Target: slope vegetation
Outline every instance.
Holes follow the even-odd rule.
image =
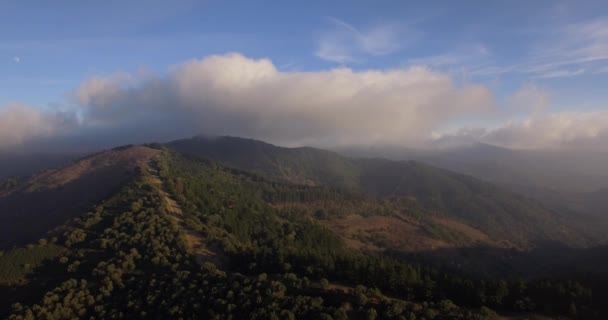
[[[208,138],[198,137],[192,139],[180,140],[167,144],[170,148],[185,154],[221,161],[234,167],[284,181],[311,186],[328,186],[379,199],[403,198],[413,200],[428,213],[444,218],[456,220],[484,233],[496,242],[501,242],[505,245],[526,248],[548,241],[555,241],[574,246],[588,246],[602,239],[603,234],[592,234],[578,218],[555,210],[549,210],[535,201],[515,194],[474,178],[411,161],[393,161],[381,159],[351,159],[328,151],[311,148],[282,148],[258,141],[231,137]]]
[[[420,207],[415,199],[400,197],[377,198],[330,186],[292,183],[233,168],[216,162],[164,151],[143,149],[145,156],[125,162],[132,178],[88,211],[58,226],[48,239],[6,252],[0,258],[0,317],[12,319],[201,319],[362,319],[495,320],[500,318],[489,308],[527,318],[534,313],[577,319],[605,319],[603,285],[593,289],[587,283],[560,279],[513,280],[506,278],[485,278],[409,262],[393,252],[372,249],[402,245],[399,238],[378,240],[370,223],[387,228],[407,229],[408,233],[428,233],[426,239],[448,243],[460,242],[457,231],[473,234],[483,241],[483,234],[447,218],[440,218]],[[51,193],[63,182],[80,180],[70,176],[48,180],[54,182],[33,189]],[[345,219],[362,230],[354,234],[340,233],[335,224]],[[208,249],[224,257],[220,264],[200,255],[200,249]],[[367,248],[349,246],[349,240],[357,240]],[[24,272],[14,272],[15,267],[28,264]],[[27,192],[29,185],[22,185],[20,191],[10,192]],[[198,247],[192,247],[191,237],[196,237]],[[132,148],[115,151],[135,152]]]
[[[45,233],[56,226],[91,209],[93,205],[112,194],[121,186],[136,176],[138,163],[146,162],[159,151],[145,147],[122,147],[96,154],[76,161],[59,169],[49,170],[0,189],[0,248],[6,248],[16,244],[25,243],[45,237]]]

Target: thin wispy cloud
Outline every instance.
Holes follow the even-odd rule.
[[[390,54],[398,51],[406,44],[412,41],[415,36],[414,32],[395,24],[386,23],[375,25],[369,28],[359,29],[352,25],[336,18],[331,17],[326,19],[331,27],[319,35],[317,41],[317,48],[315,55],[320,58],[326,60],[339,63],[360,62],[371,56],[381,56]]]
[[[505,59],[500,52],[494,52],[485,45],[471,45],[467,47],[460,46],[438,54],[408,60],[408,64],[420,64],[443,70],[465,70],[469,74],[475,76],[498,76],[508,74],[515,74],[537,79],[546,79],[572,77],[597,73],[608,68],[608,18],[603,18],[590,21],[560,25],[551,24],[538,31],[532,42],[522,42],[524,47],[522,54]]]
[[[489,51],[487,47],[480,44],[466,46],[446,53],[410,59],[409,59],[407,64],[437,66],[437,67],[444,66],[448,66],[469,65],[474,62],[477,63],[481,60],[485,59],[485,57],[489,56]]]
[[[21,62],[21,58],[18,56],[14,56],[12,60],[16,63],[20,63]]]
[[[409,59],[404,63],[407,65],[422,65],[447,72],[451,74],[456,74],[464,77],[468,77],[470,73],[480,69],[492,66],[492,56],[489,50],[485,45],[479,44],[466,45],[459,48],[445,53]]]
[[[535,76],[548,78],[578,76],[590,72],[594,69],[608,66],[608,18],[571,24],[548,31],[549,35],[546,40],[541,40],[532,51],[529,57],[519,69],[522,72],[531,74]]]
[[[593,74],[597,74],[608,73],[608,66],[604,66],[604,67],[597,68],[593,70]]]
[[[572,77],[581,75],[587,72],[587,69],[583,68],[579,68],[581,69],[571,70],[554,70],[546,72],[536,76],[536,78],[543,78],[547,79],[552,78],[557,78]]]

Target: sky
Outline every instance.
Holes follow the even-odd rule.
[[[0,150],[68,150],[101,148],[119,144],[169,140],[198,134],[246,136],[288,146],[312,145],[321,147],[386,144],[422,148],[443,147],[480,142],[513,148],[536,149],[577,148],[608,149],[608,4],[604,1],[438,1],[413,2],[397,1],[310,1],[302,2],[272,1],[14,1],[0,0]]]

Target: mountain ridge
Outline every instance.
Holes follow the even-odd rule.
[[[543,209],[474,178],[416,162],[346,158],[331,152],[309,148],[288,149],[246,139],[223,138],[213,147],[206,140],[196,139],[170,145],[126,146],[94,154],[57,169],[47,171],[12,185],[0,200],[20,196],[16,208],[39,202],[38,193],[55,200],[32,208],[32,214],[23,216],[32,226],[54,216],[36,231],[49,230],[21,239],[30,244],[0,254],[0,298],[7,303],[0,306],[0,315],[13,319],[77,317],[114,318],[147,318],[150,314],[186,318],[226,315],[241,319],[255,313],[264,319],[271,317],[326,319],[365,318],[370,314],[389,319],[408,318],[497,320],[497,314],[486,306],[505,312],[567,314],[572,306],[593,315],[602,310],[601,301],[591,300],[591,287],[602,296],[603,285],[581,278],[585,286],[569,278],[562,280],[559,272],[548,282],[542,279],[516,279],[519,264],[525,263],[532,242],[527,233],[521,238],[505,236],[498,231],[517,231],[520,226],[508,218],[520,219],[549,241],[556,237],[564,244],[575,238],[559,237],[560,223],[549,225],[546,220],[556,217]],[[604,247],[588,253],[573,248],[570,252],[572,258],[603,254]],[[493,229],[490,223],[474,219],[489,216],[505,229]],[[573,260],[552,259],[567,269]],[[28,231],[10,219],[5,225]],[[462,203],[480,206],[459,208]]]
[[[21,179],[0,191],[0,248],[44,238],[45,231],[83,213],[93,205],[111,194],[124,183],[130,180],[135,174],[136,164],[150,157],[158,152],[146,147],[131,147],[104,151],[76,160],[61,167],[47,170],[29,177]]]
[[[565,226],[575,222],[576,218],[566,213],[555,213],[535,201],[513,193],[472,177],[437,168],[414,161],[395,161],[383,159],[354,159],[345,157],[337,153],[315,148],[283,148],[255,140],[230,137],[209,138],[196,137],[191,139],[178,140],[168,143],[168,147],[179,152],[193,156],[203,157],[227,163],[238,168],[264,174],[287,181],[311,185],[328,185],[382,198],[393,196],[414,197],[428,209],[435,210],[460,218],[475,228],[485,230],[518,243],[528,245],[536,241],[555,240],[585,246],[600,240],[586,237],[584,231]],[[243,152],[243,150],[253,150],[256,152]]]

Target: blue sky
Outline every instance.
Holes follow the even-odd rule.
[[[278,70],[289,73],[316,72],[345,68],[355,71],[394,70],[420,66],[449,77],[456,86],[472,84],[487,88],[503,108],[512,105],[519,93],[553,113],[602,111],[606,107],[608,80],[608,5],[603,1],[463,1],[394,2],[350,1],[346,2],[310,1],[303,2],[233,1],[0,1],[0,108],[16,103],[28,105],[39,110],[59,110],[78,103],[73,98],[74,93],[87,79],[119,72],[133,74],[150,73],[160,77],[170,74],[173,68],[193,59],[236,52],[249,59],[269,59]],[[434,130],[458,129],[463,120],[456,119]],[[472,120],[466,123],[497,126],[497,117],[492,119]],[[528,116],[511,112],[513,119]]]

